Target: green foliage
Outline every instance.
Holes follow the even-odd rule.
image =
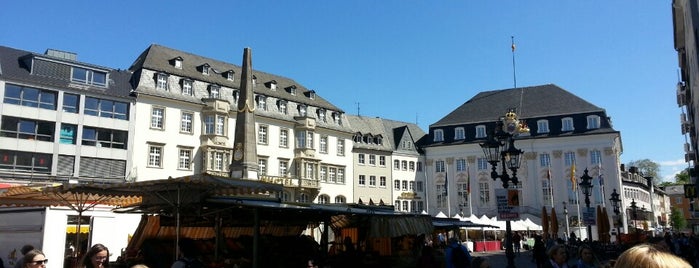
[[[656,182],[660,181],[661,177],[659,176],[660,170],[660,165],[654,162],[649,159],[645,159],[641,160],[637,160],[627,163],[627,169],[630,167],[637,167],[639,171],[644,177],[649,177],[647,176],[653,177],[653,181]]]
[[[671,208],[670,223],[671,225],[674,230],[678,231],[684,229],[687,225],[687,221],[682,213],[679,208],[673,207]]]
[[[675,182],[678,184],[689,184],[691,179],[689,174],[689,170],[688,168],[675,175]]]

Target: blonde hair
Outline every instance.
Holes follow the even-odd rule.
[[[625,268],[692,268],[692,266],[683,259],[671,253],[660,250],[654,246],[649,244],[641,244],[628,249],[621,254],[616,260],[614,267]]]
[[[137,264],[130,267],[131,268],[149,268],[149,267],[143,264]]]

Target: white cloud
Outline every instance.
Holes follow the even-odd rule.
[[[655,162],[660,165],[660,175],[663,181],[675,182],[675,175],[686,169],[688,166],[684,159],[677,159],[675,160],[661,161]]]

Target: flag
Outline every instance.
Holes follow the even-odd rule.
[[[574,162],[571,168],[570,176],[570,180],[572,184],[572,190],[575,192],[577,188],[577,181],[575,175],[575,171],[576,167]]]
[[[551,173],[550,166],[549,169],[547,171],[547,178],[550,182],[552,176]]]

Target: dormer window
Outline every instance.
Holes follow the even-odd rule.
[[[168,75],[164,73],[158,73],[156,76],[156,88],[158,89],[167,90],[168,88]]]
[[[284,89],[292,95],[296,95],[296,91],[297,87],[294,85],[292,85]]]
[[[486,126],[484,125],[479,125],[477,126],[476,127],[476,133],[475,138],[479,139],[481,138],[485,138],[487,137],[486,132]]]
[[[257,78],[254,74],[252,77],[252,81],[253,87],[255,87],[257,83]]]
[[[538,120],[537,123],[537,133],[548,133],[550,132],[549,127],[548,120]]]
[[[373,143],[373,136],[370,134],[366,134],[363,138],[363,143],[369,144]]]
[[[205,75],[209,75],[210,73],[210,65],[207,63],[204,64],[200,66],[202,74]]]
[[[381,135],[378,135],[374,137],[374,143],[378,145],[382,145],[383,139]]]
[[[278,100],[277,103],[278,108],[279,112],[283,114],[287,114],[288,112],[288,106],[287,101],[283,100]]]
[[[326,117],[326,110],[324,109],[318,109],[317,111],[318,119],[323,122],[327,122]]]
[[[274,91],[276,91],[277,87],[277,82],[276,80],[272,80],[264,84],[271,90]]]
[[[434,131],[434,137],[433,141],[436,142],[440,142],[444,141],[444,134],[442,129],[437,129],[435,130]]]
[[[596,115],[589,115],[591,116],[587,116],[587,129],[596,129],[600,128],[600,117]]]
[[[107,77],[107,73],[105,72],[93,70],[77,67],[73,67],[72,70],[71,82],[81,83],[83,84],[94,85],[104,87],[106,86]]]
[[[360,133],[355,133],[355,135],[353,137],[353,141],[356,143],[361,143],[362,141],[362,134]]]
[[[311,99],[315,99],[315,97],[316,95],[314,90],[310,90],[312,91],[308,91],[307,94],[308,98]]]
[[[267,110],[266,99],[266,97],[261,95],[257,95],[259,96],[256,96],[257,108],[262,110],[265,111]]]
[[[300,116],[305,117],[307,114],[307,106],[305,105],[300,105],[298,106],[299,114]]]
[[[182,69],[183,63],[183,58],[178,56],[179,57],[174,58],[171,60],[171,64],[176,68],[178,69]]]
[[[561,131],[567,132],[569,131],[573,131],[574,129],[573,119],[569,117],[567,117],[562,119],[562,127]]]
[[[209,88],[210,98],[214,98],[216,99],[220,98],[220,86],[216,85],[210,85]]]
[[[193,81],[188,79],[183,79],[182,82],[182,93],[183,95],[192,96],[193,94]]]
[[[237,103],[239,98],[239,90],[233,90],[232,95],[234,99],[234,102]]]
[[[235,72],[232,70],[228,70],[230,71],[226,72],[226,79],[229,81],[235,81],[234,76]]]

